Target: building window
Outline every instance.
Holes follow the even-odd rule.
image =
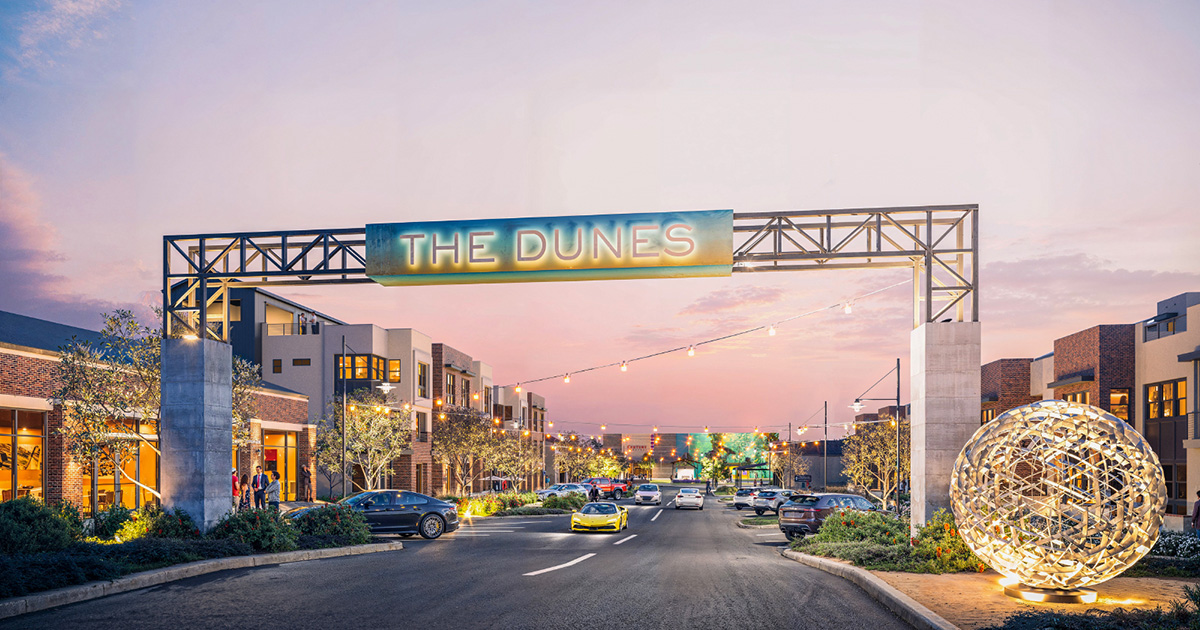
[[[1066,394],[1061,398],[1065,401],[1088,405],[1090,402],[1090,391],[1083,391]]]
[[[388,382],[395,383],[401,382],[402,370],[400,360],[388,360]]]
[[[1186,392],[1187,388],[1186,379],[1170,381],[1153,384],[1146,386],[1146,418],[1151,419],[1186,416]]]
[[[384,380],[386,369],[386,361],[381,357],[369,355],[335,355],[335,364],[337,368],[335,375],[335,380],[375,380],[380,381]]]
[[[451,373],[446,373],[446,392],[447,404],[452,405],[457,405],[456,379],[456,375]]]
[[[311,359],[307,358],[297,358],[292,360],[292,366],[311,366]]]
[[[470,405],[472,400],[471,395],[471,382],[466,378],[461,378],[461,399],[463,405]]]
[[[996,409],[985,409],[981,411],[981,425],[986,423],[992,420],[996,417]]]
[[[280,473],[280,500],[285,501],[295,500],[296,494],[297,466],[297,432],[291,431],[277,431],[263,430],[263,463],[265,472],[269,474],[273,471]]]
[[[27,496],[44,500],[45,412],[21,411],[10,409],[0,409],[0,501]]]
[[[130,454],[121,471],[115,470],[110,461],[105,461],[93,466],[83,478],[85,494],[90,497],[94,494],[98,509],[102,511],[114,505],[121,505],[130,509],[134,509],[157,503],[157,498],[148,490],[138,485],[133,480],[157,490],[159,483],[159,457],[154,448],[138,440],[136,444],[129,446]],[[140,422],[135,428],[133,419],[125,421],[127,429],[135,429],[150,442],[157,441],[153,424]],[[90,504],[83,506],[85,510],[90,510]]]
[[[421,398],[429,398],[429,364],[418,362],[417,389],[417,396]]]
[[[272,373],[278,374],[282,373],[282,359],[272,359]]]
[[[1127,422],[1129,419],[1129,402],[1130,390],[1126,388],[1114,388],[1110,390],[1109,401],[1109,412]]]

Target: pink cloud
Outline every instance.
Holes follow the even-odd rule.
[[[699,298],[680,311],[680,315],[712,314],[750,306],[758,306],[774,304],[782,298],[784,292],[780,287],[758,286],[743,286],[735,288],[715,290]]]

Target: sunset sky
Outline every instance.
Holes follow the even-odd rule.
[[[980,204],[983,360],[1044,354],[1056,338],[1099,323],[1128,323],[1153,315],[1156,301],[1200,286],[1200,3],[1193,2],[397,2],[141,2],[134,0],[20,0],[0,4],[0,309],[92,328],[106,309],[159,302],[163,234],[361,226],[365,223],[701,209],[752,211],[964,203]],[[528,380],[686,344],[823,307],[908,278],[906,271],[738,275],[721,278],[398,288],[281,289],[276,292],[346,321],[415,328],[493,365],[498,383]],[[596,432],[601,421],[620,429],[820,425],[820,405],[828,400],[833,423],[850,419],[849,403],[903,357],[906,374],[912,289],[902,286],[857,304],[850,316],[835,308],[762,334],[639,363],[624,374],[614,369],[538,385],[557,427]]]

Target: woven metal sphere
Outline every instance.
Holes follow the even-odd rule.
[[[1101,583],[1120,574],[1150,551],[1157,539],[1166,498],[1162,471],[1157,456],[1132,426],[1099,408],[1055,399],[1015,408],[982,426],[959,454],[950,481],[950,499],[960,533],[969,548],[995,570],[1032,588],[1075,589]]]

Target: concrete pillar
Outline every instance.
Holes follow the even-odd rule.
[[[910,341],[911,434],[912,438],[911,465],[912,472],[911,521],[915,525],[923,524],[939,509],[949,509],[949,481],[955,461],[964,446],[979,426],[981,395],[980,359],[981,331],[979,322],[948,322],[944,323],[927,323],[912,331]]]
[[[232,354],[230,345],[211,340],[164,339],[162,347],[162,392],[160,433],[161,463],[161,486],[164,507],[181,509],[189,513],[202,531],[208,531],[231,507],[232,495],[230,474],[232,445]]]

